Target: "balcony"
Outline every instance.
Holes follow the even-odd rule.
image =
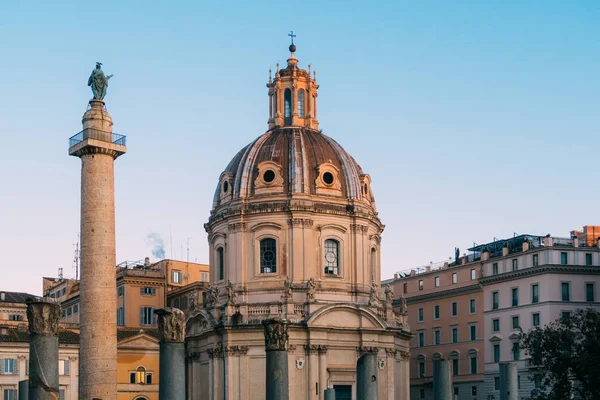
[[[126,146],[126,136],[110,132],[89,128],[87,128],[69,138],[69,148],[73,147],[87,139],[91,139],[122,146]]]

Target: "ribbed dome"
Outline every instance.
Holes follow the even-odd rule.
[[[363,201],[372,205],[374,201],[370,188],[370,177],[364,173],[358,163],[333,139],[315,130],[297,127],[279,127],[270,130],[240,150],[222,173],[215,194],[213,208],[232,201],[267,195],[314,195],[356,201]]]

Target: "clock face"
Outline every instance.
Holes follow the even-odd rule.
[[[327,262],[331,263],[335,262],[337,258],[335,253],[331,251],[330,251],[325,254],[325,258]]]

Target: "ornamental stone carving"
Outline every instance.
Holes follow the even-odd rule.
[[[229,346],[225,349],[225,353],[229,356],[237,356],[246,355],[250,347],[246,346]]]
[[[391,357],[395,358],[398,352],[398,350],[393,348],[385,348],[386,355],[389,357]]]
[[[210,358],[221,358],[223,355],[223,347],[221,343],[219,343],[212,348],[207,350],[207,352]]]
[[[304,348],[305,350],[307,355],[314,354],[326,354],[328,349],[329,348],[325,345],[305,345]]]
[[[288,277],[286,277],[284,281],[284,291],[281,297],[281,298],[286,304],[290,298],[291,300],[293,295],[292,284]]]
[[[154,313],[158,315],[159,338],[161,342],[184,342],[185,336],[185,317],[183,311],[176,308],[168,308],[156,309]]]
[[[245,231],[246,229],[246,223],[244,222],[238,222],[240,223],[236,223],[228,224],[228,231],[231,232],[236,232]]]
[[[209,308],[216,306],[218,304],[219,290],[218,286],[214,286],[210,283],[206,290],[206,307]]]
[[[229,279],[225,287],[226,289],[226,293],[228,305],[236,305],[237,303],[237,295],[234,290],[233,284]]]
[[[391,310],[394,296],[392,289],[391,290],[390,285],[386,285],[384,291],[385,295],[385,299],[384,306],[385,310]]]
[[[59,331],[59,323],[61,316],[61,308],[59,304],[53,300],[37,297],[27,299],[27,315],[29,326],[29,330],[31,334],[48,335],[57,336]]]
[[[378,347],[368,346],[359,346],[361,347],[357,347],[357,351],[358,351],[360,355],[368,353],[372,353],[377,354],[379,350],[379,348]]]
[[[306,295],[307,296],[306,301],[308,302],[312,302],[315,300],[316,284],[314,280],[315,279],[311,277],[307,282],[306,285],[307,290]]]
[[[372,281],[370,288],[370,292],[369,297],[368,306],[373,307],[378,307],[379,305],[379,295],[378,286],[375,281]]]
[[[288,322],[283,320],[273,319],[269,319],[262,322],[264,328],[265,342],[265,347],[266,351],[287,351],[289,347]]]
[[[401,360],[406,361],[410,360],[410,352],[406,351],[399,351]]]
[[[401,316],[405,316],[408,315],[408,311],[406,298],[402,295],[401,294],[399,301],[399,313]]]
[[[189,309],[191,314],[195,314],[200,308],[198,298],[198,293],[199,292],[195,291],[190,294],[190,300]]]

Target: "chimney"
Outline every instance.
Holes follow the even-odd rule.
[[[502,249],[502,256],[507,256],[509,254],[509,250],[507,246],[504,246]]]
[[[600,237],[598,237],[597,240],[597,247],[600,248]]]
[[[523,252],[525,252],[529,250],[530,248],[530,244],[528,240],[524,240],[523,243],[522,248],[523,246]]]
[[[544,246],[549,247],[553,246],[553,239],[549,233],[543,240]]]
[[[467,257],[465,256],[464,255],[461,259],[461,265],[465,265],[467,262]]]
[[[481,259],[482,261],[486,261],[489,260],[489,252],[486,247],[486,249],[483,250],[481,254]]]
[[[145,257],[144,264],[145,267],[149,267],[150,265],[150,259],[149,257]]]
[[[578,248],[579,246],[579,240],[577,236],[574,236],[573,239],[573,246],[574,248]]]
[[[394,275],[394,280],[396,280],[400,277],[399,276],[396,272]]]
[[[427,273],[431,271],[431,266],[427,266],[426,269],[426,271]]]

